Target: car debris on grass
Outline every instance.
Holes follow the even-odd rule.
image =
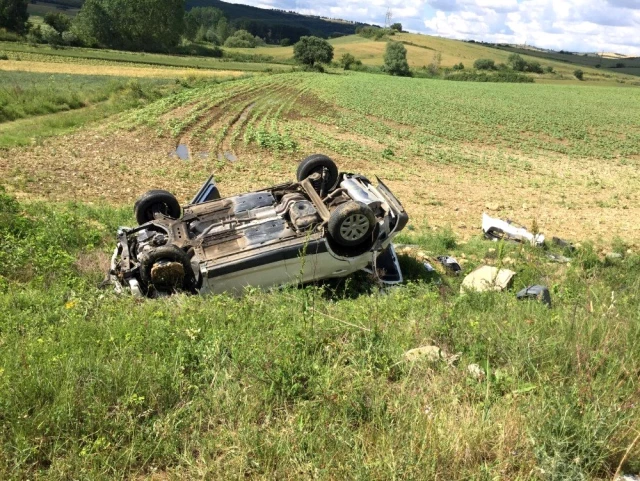
[[[517,299],[521,300],[528,299],[538,300],[539,301],[551,308],[551,298],[549,290],[546,286],[538,285],[533,285],[535,286],[530,286],[523,289],[516,294]]]
[[[525,228],[511,221],[506,221],[491,217],[483,212],[482,225],[482,229],[486,238],[494,241],[507,240],[517,242],[528,242],[535,246],[543,246],[545,238],[544,235],[537,233],[535,234],[530,232]]]

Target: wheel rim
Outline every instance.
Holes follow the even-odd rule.
[[[364,238],[368,231],[370,226],[368,218],[361,214],[353,214],[345,219],[342,223],[340,229],[340,233],[343,238],[350,241],[356,241]]]
[[[168,215],[168,208],[166,204],[162,203],[158,203],[150,206],[145,212],[146,218],[149,220],[154,220],[156,212],[158,212],[166,216]]]

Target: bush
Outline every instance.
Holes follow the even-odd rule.
[[[551,66],[546,66],[544,69],[545,73],[547,73],[551,74],[555,73],[555,71],[553,67]]]
[[[228,37],[224,44],[225,47],[232,48],[255,48],[258,44],[259,39],[246,30],[237,30],[232,36]]]
[[[0,28],[0,41],[4,41],[17,42],[21,40],[21,39],[20,35],[16,34],[17,33],[7,31],[6,29]]]
[[[447,80],[458,81],[481,82],[513,83],[533,83],[534,79],[522,73],[507,70],[505,71],[500,71],[493,74],[489,74],[484,72],[474,72],[470,71],[466,72],[458,72],[445,75],[444,79]]]
[[[474,63],[474,68],[478,70],[494,70],[496,69],[495,62],[493,59],[477,59]]]
[[[9,60],[9,58],[7,54],[2,53],[1,55],[0,53],[0,60]]]
[[[577,79],[582,81],[583,79],[584,74],[582,70],[578,69],[573,72],[574,75]]]
[[[53,46],[58,46],[63,43],[62,38],[60,34],[56,29],[51,26],[47,24],[43,24],[40,28],[40,34],[43,41]]]
[[[453,70],[459,71],[464,70],[464,65],[461,61],[460,63],[453,66]]]
[[[344,53],[346,54],[343,54],[340,60],[339,65],[341,67],[345,70],[349,70],[353,67],[362,65],[362,62],[354,57],[353,55],[349,53]]]
[[[614,67],[615,68],[624,68],[627,66],[622,62],[617,62]]]
[[[373,39],[377,41],[384,39],[385,37],[395,35],[396,31],[388,28],[383,28],[371,26],[365,27],[360,27],[356,29],[356,34],[369,39]]]
[[[527,62],[526,69],[527,72],[538,73],[543,73],[543,69],[539,61],[532,61],[531,62]]]
[[[405,47],[402,43],[396,42],[388,42],[387,45],[384,57],[384,63],[383,70],[391,75],[404,76],[410,76],[411,74],[407,60],[407,52]]]
[[[291,40],[288,38],[283,38],[280,42],[280,46],[285,47],[290,46],[291,44]]]
[[[509,56],[507,62],[508,64],[513,70],[523,72],[527,67],[527,62],[518,54],[514,53]]]
[[[323,63],[327,64],[331,62],[333,58],[334,52],[333,46],[326,40],[313,36],[303,36],[294,46],[294,59],[308,68],[314,68],[319,63]]]
[[[61,34],[61,36],[62,42],[66,45],[73,46],[77,46],[81,45],[81,43],[77,35],[72,31],[66,31]]]

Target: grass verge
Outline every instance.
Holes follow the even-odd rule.
[[[640,427],[637,378],[640,371],[638,306],[639,258],[631,255],[603,262],[587,247],[580,250],[569,268],[547,264],[543,252],[520,246],[493,244],[478,239],[460,246],[451,233],[410,232],[402,241],[415,242],[424,253],[466,255],[466,271],[481,263],[501,264],[513,258],[519,285],[546,279],[552,288],[554,307],[550,310],[538,303],[517,302],[511,292],[459,296],[459,278],[426,274],[412,257],[402,256],[410,283],[383,295],[361,275],[339,283],[273,292],[248,291],[243,298],[176,296],[165,300],[141,301],[97,289],[117,225],[132,222],[130,210],[77,204],[19,203],[0,192],[0,421],[0,477],[4,479],[133,478],[298,478],[589,479],[609,478],[618,468],[628,447],[632,447],[621,472],[640,471],[640,451],[632,443]],[[405,350],[434,343],[447,353],[460,353],[458,362],[402,361]],[[479,364],[485,374],[478,380],[468,375],[467,365]]]

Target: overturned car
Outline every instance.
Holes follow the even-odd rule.
[[[190,203],[182,208],[175,197],[167,191],[155,190],[146,193],[136,203],[134,209],[139,226],[134,228],[121,227],[118,231],[118,242],[111,261],[109,276],[117,291],[129,290],[136,296],[161,297],[179,291],[194,293],[240,292],[247,286],[266,287],[306,283],[323,279],[345,277],[361,269],[373,274],[381,281],[390,284],[402,282],[402,276],[391,241],[407,224],[408,217],[402,205],[381,181],[376,186],[360,174],[340,173],[335,163],[327,156],[316,154],[302,160],[297,171],[297,181],[222,199],[211,177]]]

